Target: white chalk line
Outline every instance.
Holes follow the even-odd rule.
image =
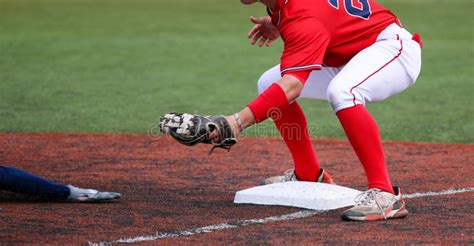
[[[450,189],[437,192],[430,192],[432,191],[421,193],[415,193],[404,195],[403,197],[408,199],[421,197],[434,196],[448,195],[460,193],[469,192],[474,191],[474,187],[467,187],[469,188],[454,189]]]
[[[150,235],[147,235],[130,238],[124,238],[112,241],[106,241],[95,243],[89,242],[88,245],[109,245],[121,243],[135,243],[149,241],[153,241],[161,239],[195,235],[197,234],[210,233],[215,231],[219,231],[259,224],[265,224],[271,222],[283,221],[304,218],[305,218],[326,212],[329,210],[302,210],[297,212],[258,219],[241,220],[202,227],[173,232],[157,232]],[[442,190],[438,192],[432,192],[432,191],[420,193],[415,193],[404,195],[407,199],[423,197],[434,196],[449,195],[474,191],[474,187],[469,187],[467,188]]]

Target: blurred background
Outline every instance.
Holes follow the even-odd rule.
[[[281,40],[270,48],[260,48],[249,45],[246,35],[251,25],[248,19],[250,15],[261,16],[267,14],[262,5],[244,6],[237,0],[61,0],[0,0],[0,131],[41,132],[103,132],[146,133],[162,114],[173,111],[206,114],[229,114],[239,110],[257,95],[256,81],[264,71],[278,63],[281,50]],[[384,0],[380,2],[393,11],[409,31],[420,33],[424,42],[422,74],[416,84],[407,91],[384,102],[367,106],[379,123],[384,140],[474,143],[474,111],[471,103],[474,93],[474,28],[474,0]],[[300,100],[312,127],[311,135],[323,138],[344,138],[342,130],[326,101]],[[270,136],[274,131],[271,121],[247,131],[249,135]]]

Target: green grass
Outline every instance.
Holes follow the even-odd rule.
[[[248,16],[266,14],[260,6],[243,6],[238,1],[196,0],[129,0],[125,1],[33,0],[0,0],[0,131],[113,132],[146,132],[162,113],[173,111],[182,111],[206,114],[230,113],[239,109],[256,95],[256,81],[261,73],[278,62],[281,48],[281,41],[272,48],[258,48],[247,45],[246,34],[249,27]],[[409,30],[421,33],[425,44],[422,73],[416,85],[407,91],[384,102],[368,106],[379,122],[384,140],[399,140],[474,143],[474,112],[470,104],[474,91],[473,0],[445,0],[381,1],[397,14]],[[309,121],[316,124],[313,134],[320,137],[343,138],[342,130],[326,102],[311,100],[301,100]],[[268,123],[263,125],[267,133],[272,126]]]

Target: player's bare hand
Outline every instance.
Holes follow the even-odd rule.
[[[260,47],[264,46],[270,47],[275,40],[279,38],[280,34],[276,26],[272,22],[270,17],[255,17],[251,16],[250,21],[255,24],[248,33],[248,37],[252,45],[255,45],[257,42]]]

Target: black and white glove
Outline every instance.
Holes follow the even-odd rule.
[[[238,142],[227,119],[223,115],[215,116],[208,116],[194,115],[183,113],[168,113],[160,118],[160,131],[163,133],[171,136],[180,143],[188,146],[192,146],[201,143],[212,144],[213,146],[212,150],[217,147],[220,148],[229,149]],[[209,136],[212,131],[217,131],[217,137],[211,139]]]

